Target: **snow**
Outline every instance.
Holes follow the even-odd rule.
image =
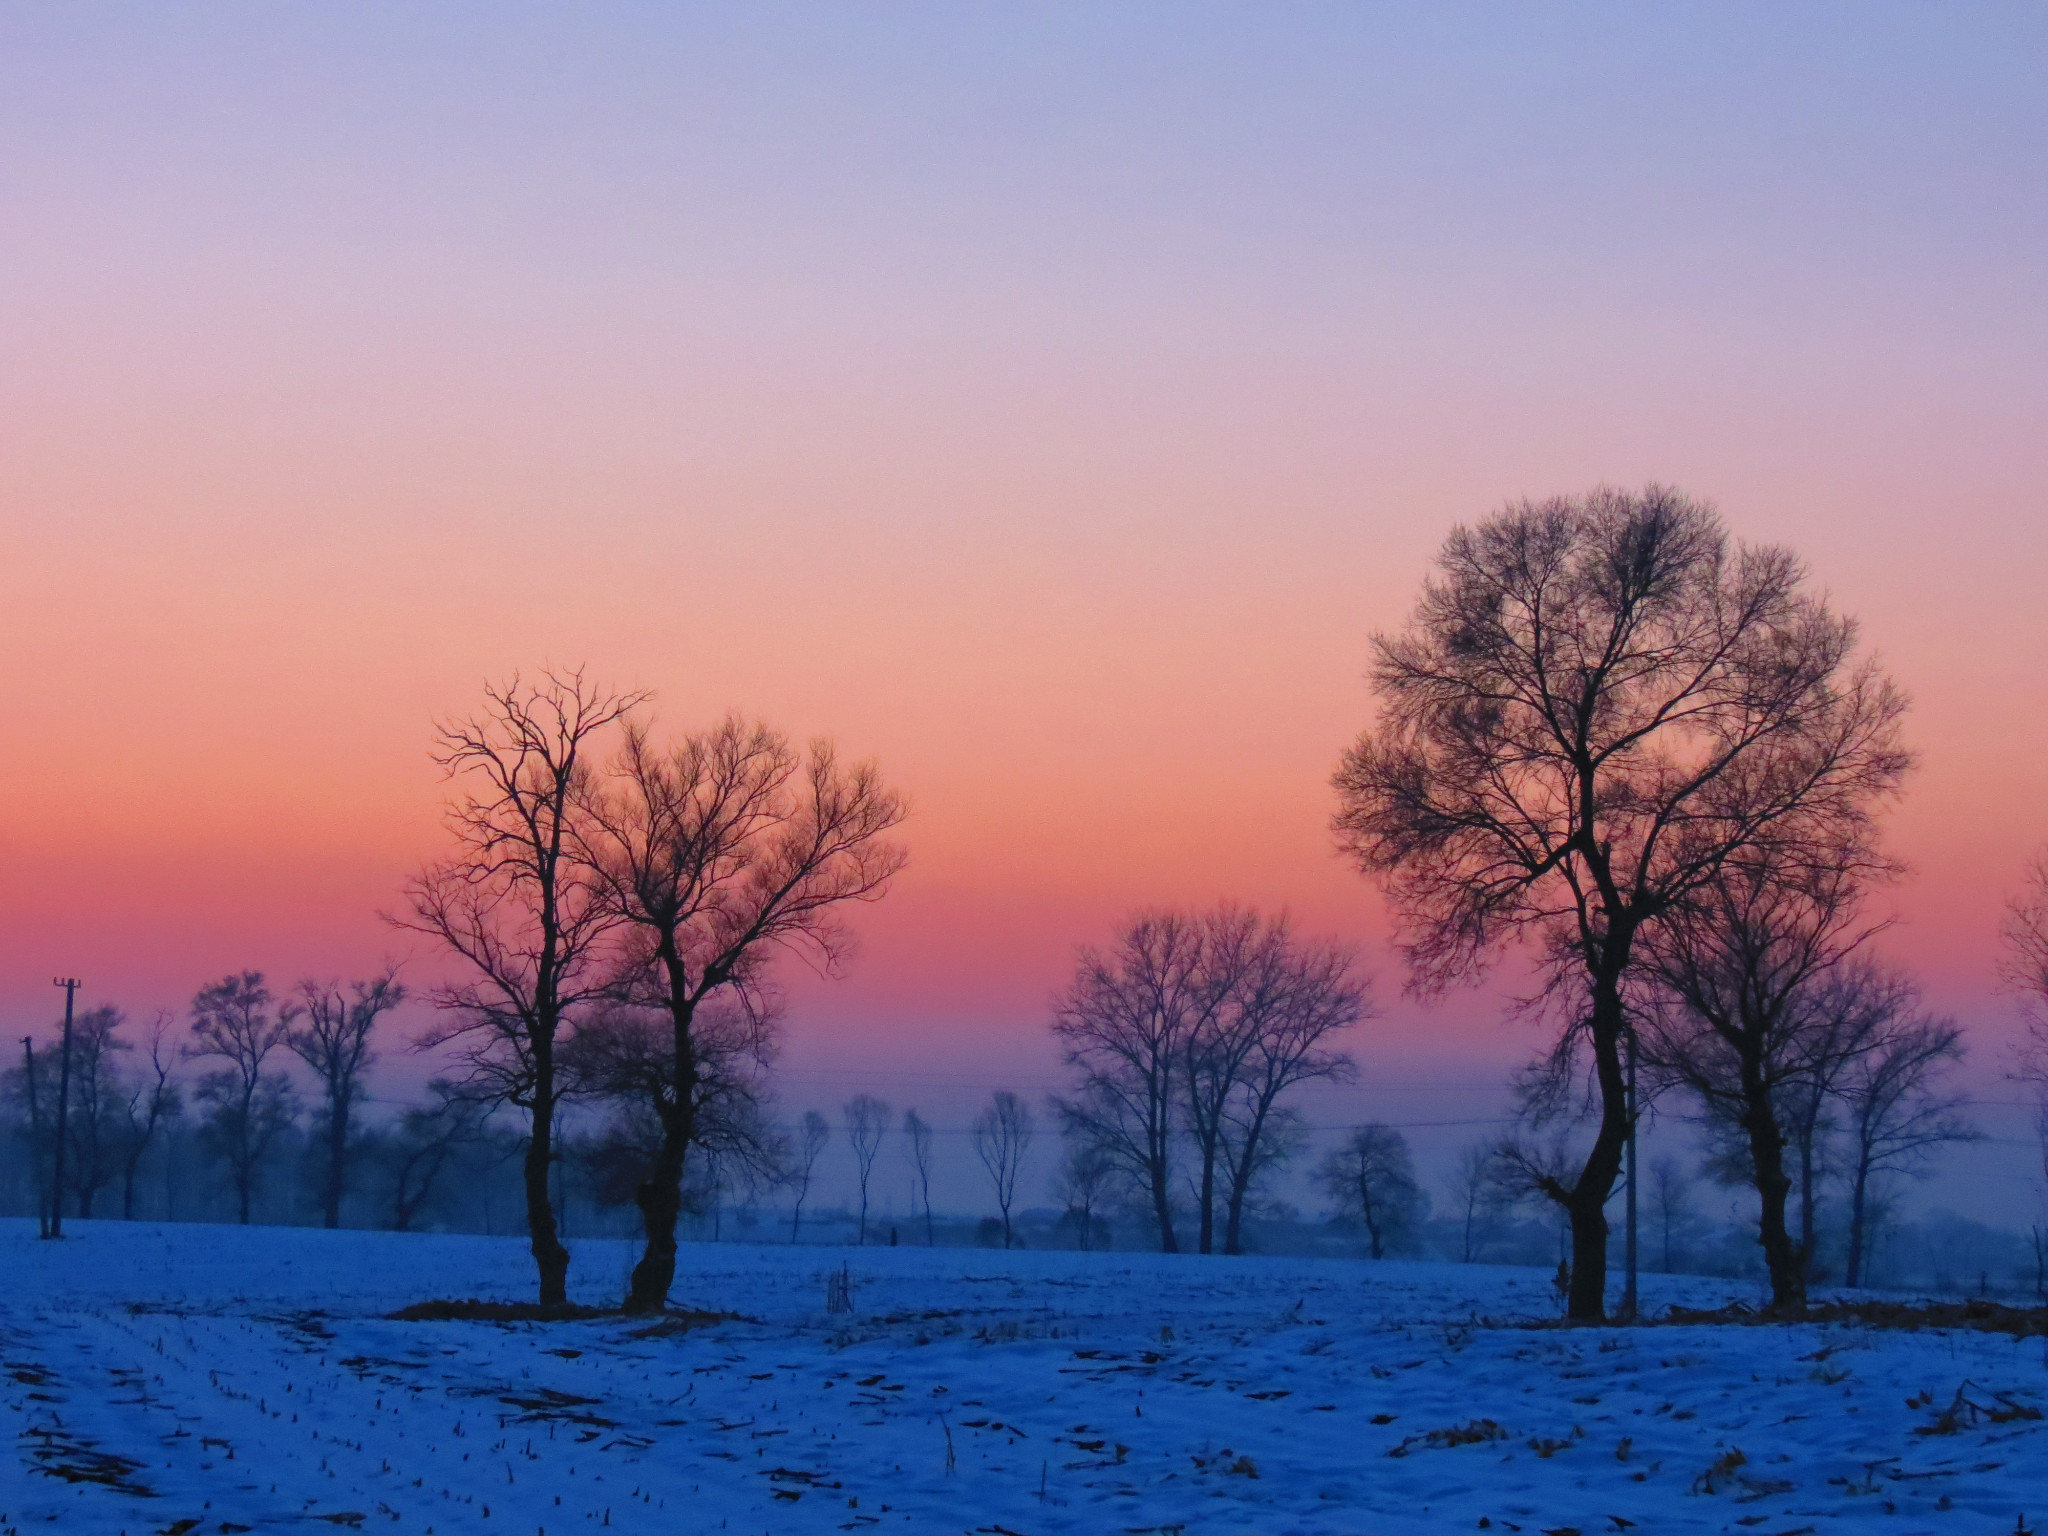
[[[705,1245],[685,1248],[675,1302],[748,1319],[656,1333],[619,1319],[547,1324],[391,1322],[383,1313],[425,1297],[529,1298],[530,1265],[520,1239],[76,1222],[61,1244],[38,1243],[26,1222],[0,1222],[0,1380],[17,1448],[0,1479],[0,1532],[102,1533],[364,1530],[554,1536],[608,1528],[636,1532],[1318,1532],[1942,1532],[2005,1536],[2024,1518],[2048,1530],[2048,1422],[2010,1411],[2048,1406],[2044,1342],[1965,1332],[1881,1333],[1850,1326],[1552,1329],[1550,1276],[1531,1270],[1354,1261]],[[575,1243],[572,1291],[590,1303],[617,1296],[631,1252],[616,1240]],[[1720,1282],[1650,1277],[1647,1301],[1711,1305],[1750,1292]],[[850,1265],[855,1312],[825,1312],[826,1273]]]

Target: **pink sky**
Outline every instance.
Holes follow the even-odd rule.
[[[1255,30],[1247,12],[1202,10],[1168,45],[1128,12],[961,17],[926,11],[808,30],[778,11],[606,12],[566,46],[546,12],[453,10],[432,23],[395,11],[201,28],[194,13],[107,32],[90,12],[11,12],[0,74],[0,521],[4,704],[0,1004],[23,1029],[48,1017],[60,969],[134,1011],[177,1005],[225,969],[348,974],[408,945],[376,920],[438,837],[430,719],[472,706],[482,680],[553,659],[658,692],[661,719],[688,726],[735,707],[876,757],[913,800],[912,862],[845,983],[799,990],[790,1065],[826,1078],[1051,1077],[1043,1005],[1081,943],[1133,904],[1247,898],[1362,941],[1388,1009],[1359,1045],[1391,1075],[1494,1074],[1526,1046],[1482,988],[1422,1016],[1402,1000],[1377,900],[1330,852],[1328,773],[1367,715],[1366,638],[1401,619],[1445,530],[1510,498],[1658,478],[1718,502],[1738,535],[1793,544],[1911,692],[1922,767],[1893,826],[1914,870],[1893,947],[1992,1042],[2013,1013],[1992,983],[1999,906],[2048,828],[2043,162],[2039,13],[1988,9],[1929,28],[1903,7],[1850,42],[1763,12],[1612,13],[1601,26],[1493,13],[1483,29],[1329,9]]]

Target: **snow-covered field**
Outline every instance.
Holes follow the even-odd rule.
[[[367,1530],[560,1536],[608,1527],[631,1532],[1360,1532],[1948,1531],[1996,1536],[2048,1525],[2048,1420],[2044,1342],[1970,1333],[1881,1334],[1854,1327],[1531,1329],[1516,1324],[1553,1313],[1549,1277],[1530,1271],[1414,1264],[1045,1253],[705,1246],[686,1249],[675,1301],[748,1319],[673,1330],[611,1320],[548,1324],[390,1322],[381,1314],[424,1297],[528,1298],[531,1274],[521,1240],[78,1222],[63,1244],[38,1244],[28,1223],[0,1222],[0,1355],[12,1448],[0,1480],[0,1532],[183,1533]],[[572,1287],[587,1302],[616,1297],[629,1255],[622,1243],[577,1243]],[[1715,1282],[1650,1280],[1648,1301],[1714,1304],[1747,1293]],[[844,1259],[856,1285],[852,1315],[825,1311],[825,1272]]]

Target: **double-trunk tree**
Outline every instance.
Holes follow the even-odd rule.
[[[839,917],[847,903],[879,899],[905,855],[887,835],[902,819],[903,804],[871,763],[844,764],[827,741],[799,752],[777,731],[732,718],[663,749],[654,745],[643,727],[632,726],[606,785],[593,787],[584,805],[583,856],[601,885],[605,907],[633,936],[625,971],[627,991],[662,1016],[660,1076],[643,1100],[660,1129],[635,1197],[645,1228],[645,1250],[633,1273],[625,1306],[636,1313],[663,1309],[676,1271],[676,1227],[688,1154],[701,1140],[709,1055],[699,1027],[708,1003],[723,995],[725,1019],[766,1020],[761,1004],[768,964],[778,952],[796,949],[828,973],[837,971],[852,942]],[[764,1034],[727,1062],[767,1049]]]
[[[617,916],[581,858],[577,823],[591,791],[593,753],[603,733],[643,699],[591,686],[579,671],[563,671],[489,687],[481,713],[440,727],[436,762],[466,789],[446,812],[455,849],[422,872],[408,887],[410,911],[395,923],[431,936],[462,962],[468,976],[433,993],[442,1021],[420,1044],[456,1046],[470,1071],[467,1092],[523,1109],[529,1124],[522,1170],[525,1210],[542,1305],[565,1304],[569,1254],[560,1237],[548,1189],[560,1095],[557,1048],[578,1007],[599,995],[609,978],[598,963]]]
[[[1562,1015],[1585,1036],[1600,1115],[1578,1169],[1542,1181],[1571,1222],[1568,1315],[1583,1321],[1605,1317],[1606,1213],[1633,1124],[1623,1058],[1640,936],[1759,837],[1821,845],[1861,833],[1875,801],[1893,792],[1910,761],[1897,740],[1902,698],[1873,665],[1855,661],[1855,626],[1808,587],[1802,565],[1784,548],[1731,546],[1714,511],[1675,492],[1657,487],[1516,505],[1449,536],[1406,631],[1376,638],[1372,677],[1381,718],[1347,753],[1337,774],[1336,836],[1364,871],[1380,879],[1402,924],[1412,986],[1425,994],[1476,976],[1516,937],[1535,937]]]

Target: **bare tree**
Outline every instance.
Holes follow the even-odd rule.
[[[829,1140],[829,1126],[824,1116],[814,1109],[804,1112],[799,1133],[795,1140],[790,1166],[789,1182],[794,1194],[790,1243],[798,1242],[802,1210],[813,1183],[816,1166]]]
[[[1262,1030],[1284,987],[1285,917],[1270,925],[1249,909],[1227,903],[1214,912],[1185,918],[1195,938],[1194,976],[1184,995],[1187,1016],[1180,1030],[1182,1118],[1193,1155],[1197,1252],[1214,1252],[1217,1208],[1229,1187],[1231,1113],[1244,1089],[1248,1068]]]
[[[2043,850],[2030,862],[2020,893],[2009,902],[2003,932],[2005,955],[2002,970],[2004,979],[2020,993],[2026,1016],[2027,1035],[2014,1052],[2012,1076],[2032,1090],[2045,1190],[2048,1190],[2048,850]]]
[[[1676,1248],[1696,1218],[1691,1200],[1692,1181],[1674,1158],[1665,1157],[1655,1160],[1650,1169],[1650,1205],[1658,1225],[1660,1240],[1661,1273],[1674,1273]]]
[[[1781,547],[1730,547],[1717,515],[1674,491],[1656,487],[1515,505],[1448,538],[1406,633],[1376,639],[1373,677],[1382,719],[1348,752],[1336,777],[1340,845],[1384,885],[1403,924],[1412,986],[1426,994],[1478,976],[1507,941],[1533,936],[1548,964],[1549,1000],[1586,1038],[1601,1108],[1599,1127],[1576,1174],[1545,1189],[1571,1218],[1570,1317],[1604,1318],[1608,1202],[1632,1127],[1622,1054],[1639,936],[1760,836],[1821,850],[1853,841],[1874,801],[1893,792],[1910,763],[1897,734],[1904,700],[1872,664],[1854,662],[1855,626],[1808,589],[1800,562]]]
[[[930,1193],[934,1131],[913,1106],[903,1115],[902,1128],[905,1138],[905,1152],[913,1173],[927,1235],[927,1247],[935,1246],[935,1232]]]
[[[119,1054],[131,1048],[118,1034],[125,1020],[118,1007],[102,1006],[84,1011],[75,1019],[70,1047],[71,1074],[66,1177],[79,1216],[90,1220],[97,1194],[114,1180],[120,1168],[120,1142],[125,1122]]]
[[[471,786],[446,811],[456,850],[421,873],[408,888],[410,912],[395,923],[433,938],[464,963],[470,978],[434,992],[444,1023],[424,1036],[422,1046],[455,1045],[461,1049],[473,1090],[526,1110],[529,1127],[523,1169],[526,1216],[542,1304],[565,1304],[569,1252],[560,1240],[548,1189],[559,1097],[556,1054],[567,1020],[602,987],[601,945],[618,916],[580,860],[579,823],[592,788],[590,757],[600,736],[646,697],[598,689],[575,670],[487,687],[481,714],[439,726],[435,761],[449,777]]]
[[[122,1219],[133,1220],[136,1187],[139,1169],[160,1128],[181,1115],[183,1107],[181,1090],[171,1077],[172,1054],[166,1038],[172,1022],[170,1014],[160,1011],[152,1021],[148,1045],[149,1071],[137,1074],[123,1092],[120,1108],[124,1123],[122,1179]]]
[[[326,1146],[320,1199],[325,1228],[337,1229],[354,1145],[352,1117],[366,1070],[375,1058],[370,1042],[379,1018],[402,1003],[407,991],[397,980],[395,967],[390,966],[371,980],[351,982],[345,994],[339,981],[299,983],[298,1016],[305,1022],[287,1034],[285,1043],[313,1071],[324,1099],[321,1121]]]
[[[976,1155],[990,1176],[1001,1215],[1005,1250],[1014,1246],[1012,1207],[1022,1167],[1035,1133],[1035,1118],[1029,1106],[1013,1091],[999,1090],[992,1095],[989,1105],[976,1117],[971,1132]]]
[[[1415,1176],[1412,1157],[1405,1137],[1395,1128],[1376,1122],[1356,1127],[1340,1146],[1329,1151],[1318,1171],[1318,1182],[1335,1205],[1339,1218],[1357,1222],[1367,1231],[1370,1257],[1383,1259],[1391,1247],[1405,1246],[1428,1213],[1428,1199]]]
[[[691,1188],[691,1199],[678,1187],[676,1208],[668,1211],[667,1248],[673,1258],[675,1221],[683,1209],[717,1214],[717,1203],[728,1190],[782,1177],[788,1146],[769,1120],[766,1070],[773,1060],[777,1017],[762,1009],[760,994],[734,994],[697,1008],[691,1022],[693,1060],[687,1109],[691,1145],[716,1162]],[[672,1020],[663,1003],[612,1003],[587,1017],[560,1053],[564,1082],[578,1098],[610,1104],[616,1115],[606,1139],[613,1184],[645,1212],[647,1183],[663,1178],[674,1120],[672,1095],[675,1091]],[[628,1310],[659,1310],[666,1302],[667,1284],[646,1303],[627,1302]]]
[[[411,1232],[450,1160],[463,1148],[485,1139],[485,1123],[494,1106],[492,1100],[469,1091],[466,1086],[443,1077],[428,1082],[428,1103],[408,1107],[400,1117],[396,1135],[388,1142],[386,1151],[391,1173],[391,1231]]]
[[[1104,1221],[1099,1211],[1119,1184],[1127,1181],[1124,1174],[1100,1146],[1084,1138],[1065,1136],[1066,1154],[1053,1190],[1063,1207],[1062,1224],[1073,1228],[1078,1248],[1091,1252]]]
[[[862,1092],[845,1105],[842,1112],[848,1140],[855,1156],[859,1196],[858,1242],[865,1246],[869,1203],[869,1186],[873,1167],[892,1120],[892,1112],[888,1102]]]
[[[292,1005],[276,1005],[261,973],[251,971],[229,976],[198,991],[192,1005],[192,1057],[224,1060],[228,1066],[204,1075],[196,1093],[209,1108],[205,1132],[212,1150],[227,1163],[237,1198],[239,1221],[248,1225],[261,1168],[277,1136],[293,1122],[297,1110],[288,1078],[264,1069],[267,1058],[286,1040],[297,1014]]]
[[[1330,1036],[1354,1024],[1368,1012],[1365,983],[1353,975],[1353,952],[1336,942],[1296,943],[1284,916],[1269,925],[1259,955],[1240,981],[1244,1031],[1251,1043],[1238,1069],[1238,1090],[1226,1105],[1224,1119],[1228,1169],[1224,1253],[1241,1254],[1243,1221],[1251,1193],[1261,1175],[1289,1158],[1304,1140],[1295,1130],[1300,1117],[1280,1104],[1282,1097],[1300,1083],[1316,1080],[1347,1081],[1356,1073],[1349,1055],[1329,1048]]]
[[[1509,1203],[1496,1149],[1488,1143],[1467,1146],[1461,1153],[1452,1176],[1451,1189],[1454,1211],[1460,1223],[1461,1263],[1472,1264],[1480,1259],[1502,1213]]]
[[[1968,1099],[1945,1086],[1945,1076],[1964,1056],[1961,1030],[1951,1021],[1906,1012],[1894,1018],[1873,1047],[1853,1060],[1839,1089],[1850,1148],[1850,1219],[1844,1281],[1852,1288],[1863,1284],[1869,1256],[1875,1183],[1889,1173],[1925,1177],[1928,1157],[1944,1144],[1982,1139],[1963,1112]]]
[[[1809,1085],[1829,1086],[1856,1042],[1842,1039],[1836,989],[1827,984],[1882,925],[1861,917],[1861,901],[1870,881],[1891,876],[1897,867],[1860,842],[1835,847],[1816,864],[1803,846],[1782,850],[1761,839],[1736,853],[1642,937],[1646,968],[1660,995],[1640,1020],[1638,1035],[1650,1071],[1696,1094],[1710,1116],[1736,1127],[1742,1139],[1744,1172],[1759,1198],[1759,1235],[1776,1311],[1794,1314],[1804,1307],[1811,1252],[1794,1243],[1786,1221],[1793,1176],[1787,1169],[1787,1114],[1813,1102]]]
[[[1157,911],[1137,914],[1120,927],[1108,952],[1083,947],[1071,986],[1055,1000],[1053,1030],[1068,1066],[1077,1070],[1081,1081],[1073,1098],[1053,1100],[1065,1133],[1099,1148],[1148,1199],[1162,1252],[1180,1251],[1173,1218],[1173,1181],[1185,1051],[1208,1002],[1201,925],[1181,912]]]
[[[837,974],[853,947],[840,915],[848,904],[878,900],[904,862],[904,851],[886,836],[902,819],[904,806],[871,763],[843,764],[830,743],[815,740],[803,754],[766,726],[729,718],[710,730],[686,736],[670,750],[656,749],[641,726],[630,726],[607,792],[592,798],[587,846],[610,903],[635,940],[633,995],[666,1013],[669,1028],[668,1087],[648,1104],[663,1128],[661,1144],[636,1195],[648,1244],[626,1299],[629,1312],[663,1308],[677,1264],[674,1234],[686,1158],[699,1139],[695,1118],[701,1053],[695,1022],[709,1000],[722,995],[743,1013],[766,1017],[760,999],[769,963],[779,952],[799,952],[828,974]]]

